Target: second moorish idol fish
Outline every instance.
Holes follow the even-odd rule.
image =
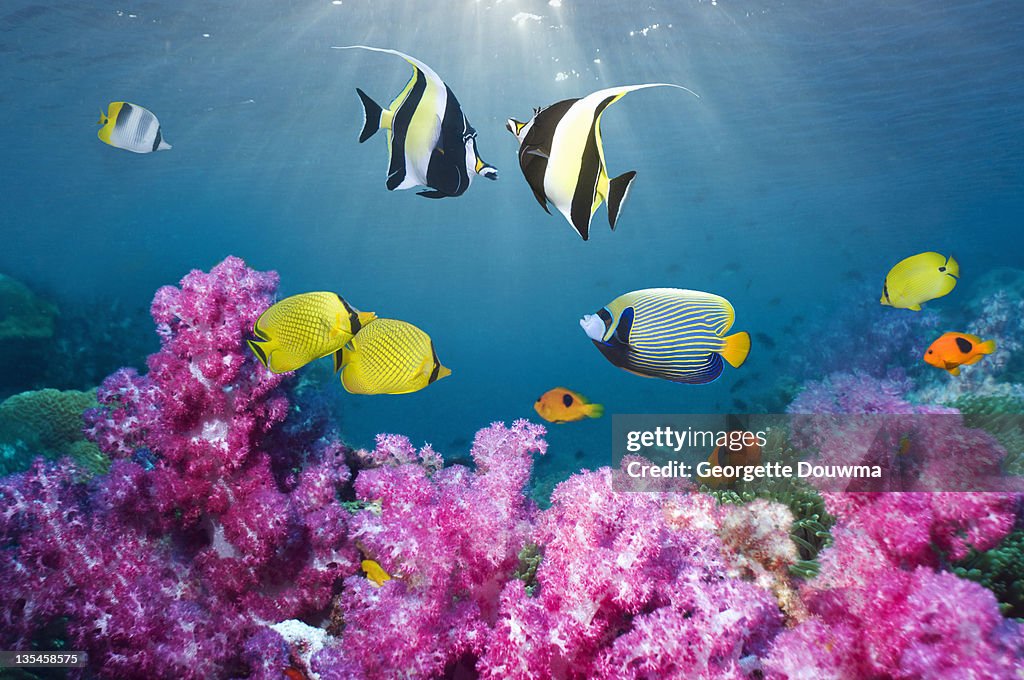
[[[563,387],[556,387],[546,392],[538,398],[534,404],[534,408],[540,417],[552,423],[564,423],[577,421],[587,418],[600,418],[604,412],[603,405],[590,402],[587,398],[578,393]]]
[[[880,303],[884,306],[920,311],[922,303],[947,295],[953,290],[960,275],[958,262],[951,256],[947,257],[936,252],[925,252],[907,258],[901,261],[890,270],[885,279]]]
[[[451,371],[440,363],[432,339],[424,331],[409,323],[399,320],[378,318],[365,326],[354,336],[348,344],[335,353],[335,371],[341,371],[341,381],[346,391],[355,394],[403,394],[418,391],[439,380],[450,375]]]
[[[638,290],[620,296],[594,314],[584,316],[580,323],[587,335],[611,363],[629,372],[646,377],[655,377],[681,383],[702,384],[714,381],[723,372],[723,358],[733,367],[742,366],[750,350],[750,336],[746,331],[724,336],[734,322],[735,311],[729,301],[720,296],[698,291],[668,288]]]
[[[365,325],[377,317],[373,312],[361,312],[353,307],[340,296],[332,292],[311,292],[288,297],[279,301],[263,312],[254,324],[253,333],[259,339],[245,341],[257,358],[272,372],[281,373],[295,370],[310,362],[338,351]]]
[[[973,365],[980,361],[985,355],[993,353],[997,347],[994,340],[984,341],[976,335],[952,332],[947,332],[933,342],[924,355],[925,362],[933,366],[944,369],[954,376],[960,375],[960,365]]]
[[[549,214],[548,201],[556,207],[584,240],[588,240],[592,216],[603,202],[607,203],[609,224],[613,230],[636,174],[633,170],[614,178],[608,178],[600,127],[601,117],[606,108],[632,91],[655,87],[675,87],[696,94],[682,86],[660,83],[605,88],[579,99],[563,100],[545,108],[536,109],[533,117],[527,123],[508,118],[507,127],[520,142],[519,157],[520,167],[537,201]]]
[[[497,169],[482,160],[477,150],[476,131],[469,122],[453,92],[428,65],[410,56],[395,50],[355,45],[333,49],[361,49],[399,56],[413,66],[413,74],[406,86],[385,109],[357,88],[364,111],[364,123],[358,142],[363,143],[381,129],[386,129],[389,154],[389,165],[386,186],[388,190],[401,190],[422,186],[430,188],[417,194],[429,198],[458,197],[468,189],[475,174],[494,181],[498,178]]]
[[[102,126],[98,133],[99,139],[109,145],[136,153],[148,153],[160,150],[168,150],[172,148],[163,138],[160,124],[157,118],[152,112],[140,106],[126,102],[110,102],[107,113],[101,113],[98,122]]]

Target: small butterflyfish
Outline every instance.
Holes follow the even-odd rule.
[[[373,312],[360,312],[339,295],[332,292],[311,292],[292,296],[279,301],[266,310],[254,323],[253,334],[259,339],[247,340],[247,344],[259,360],[273,373],[282,373],[295,370],[317,359],[334,353],[347,343],[366,324],[377,317]]]
[[[361,568],[366,575],[367,579],[379,587],[385,582],[391,580],[392,576],[385,571],[377,561],[368,559],[361,560]]]
[[[143,107],[125,102],[111,102],[106,113],[100,113],[98,123],[102,126],[98,132],[99,139],[109,145],[136,153],[148,153],[160,150],[168,150],[172,148],[163,138],[160,122],[153,113]]]
[[[343,347],[335,353],[335,370],[341,372],[341,382],[348,392],[356,394],[403,394],[418,391],[451,374],[451,370],[442,365],[429,335],[414,325],[400,320],[378,318],[365,326]]]
[[[935,252],[925,252],[906,258],[893,267],[886,276],[880,301],[884,306],[920,311],[922,303],[947,295],[954,289],[960,276],[959,263],[951,256],[947,257]]]
[[[750,350],[750,335],[744,331],[725,336],[734,323],[735,312],[729,301],[718,295],[699,291],[668,288],[655,288],[635,291],[619,297],[595,313],[584,316],[580,323],[587,335],[609,362],[629,372],[646,377],[655,377],[681,383],[700,384],[712,382],[720,376],[725,362],[737,368],[743,364]]]

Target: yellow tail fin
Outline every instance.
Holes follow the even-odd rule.
[[[438,373],[437,380],[450,376],[453,373],[450,369],[442,365],[440,365]]]
[[[590,418],[599,418],[603,416],[604,412],[604,406],[601,404],[592,403],[587,405],[586,415]]]
[[[750,337],[747,332],[739,332],[724,338],[725,346],[721,352],[721,354],[728,363],[735,368],[740,367],[746,360],[751,346]]]
[[[996,342],[993,340],[989,340],[979,344],[977,347],[978,351],[984,354],[989,354],[993,353],[996,349]]]

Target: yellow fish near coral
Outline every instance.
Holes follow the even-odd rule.
[[[334,353],[351,340],[360,329],[376,317],[374,312],[359,312],[334,292],[310,292],[289,297],[279,301],[265,311],[254,324],[253,332],[259,340],[247,340],[247,344],[259,360],[273,373],[282,373],[295,370],[314,360]]]
[[[362,328],[348,344],[335,353],[335,371],[341,370],[341,382],[348,392],[356,394],[404,394],[420,390],[452,373],[440,363],[431,338],[424,331],[409,323],[393,319],[377,319]]]
[[[600,418],[604,412],[603,405],[589,402],[587,398],[578,393],[563,387],[557,387],[548,391],[539,397],[534,404],[534,408],[538,415],[549,422],[558,423],[574,422],[587,418]]]
[[[947,295],[953,290],[960,275],[958,262],[951,256],[947,257],[935,252],[925,252],[906,258],[893,267],[886,276],[880,301],[883,306],[920,311],[922,303]]]
[[[379,563],[373,560],[366,559],[361,561],[361,567],[369,580],[379,587],[385,582],[392,579],[391,575],[384,570]]]
[[[153,113],[143,107],[125,102],[111,102],[105,114],[101,112],[98,124],[103,126],[98,132],[99,139],[109,145],[136,153],[148,153],[160,150],[168,150],[172,148],[163,138],[159,121]]]

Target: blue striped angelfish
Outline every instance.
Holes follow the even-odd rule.
[[[389,191],[423,186],[429,188],[417,194],[429,198],[458,197],[468,189],[475,174],[495,181],[498,176],[497,169],[482,160],[476,146],[476,131],[469,122],[453,92],[429,66],[413,57],[394,50],[355,45],[333,49],[362,49],[399,56],[413,66],[413,74],[406,86],[385,110],[358,87],[357,91],[364,110],[364,122],[358,142],[363,143],[381,129],[386,129],[389,154],[389,165],[386,186]]]
[[[611,363],[627,371],[646,377],[655,377],[681,383],[703,384],[715,381],[723,372],[723,359],[734,367],[742,366],[750,350],[750,337],[746,331],[726,336],[734,321],[734,310],[730,302],[721,296],[699,291],[668,288],[655,288],[635,291],[620,296],[594,314],[587,315],[579,322],[588,336]]]
[[[109,145],[136,153],[148,153],[160,150],[168,150],[172,148],[163,138],[160,123],[155,115],[143,107],[125,102],[110,102],[107,113],[101,113],[98,123],[102,126],[98,133],[99,139]]]
[[[660,83],[654,83],[607,88],[581,98],[564,100],[544,108],[538,108],[528,123],[508,118],[506,126],[518,139],[520,167],[536,199],[549,214],[549,201],[563,215],[584,241],[588,240],[592,217],[601,203],[606,203],[610,227],[613,231],[636,174],[634,170],[610,179],[607,172],[600,125],[602,115],[607,108],[630,92],[653,87],[674,87],[695,94],[682,86]]]

